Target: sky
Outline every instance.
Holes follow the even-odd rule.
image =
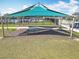
[[[58,11],[66,14],[73,14],[75,12],[79,12],[79,0],[0,0],[0,14],[2,15],[8,13],[13,13],[24,9],[35,4],[39,2],[47,7],[52,10]]]

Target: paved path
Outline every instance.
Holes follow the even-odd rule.
[[[61,25],[66,28],[63,29],[68,30],[70,29],[69,25]],[[79,32],[79,28],[74,28],[73,31],[78,32]]]
[[[74,40],[79,41],[79,38],[74,38]]]
[[[26,31],[26,29],[21,29],[19,30],[18,30],[14,32],[8,34],[8,36],[17,36],[22,33]]]
[[[3,37],[0,37],[1,40]]]

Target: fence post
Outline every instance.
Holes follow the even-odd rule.
[[[4,24],[3,17],[1,15],[1,21],[2,29],[2,33],[3,39],[5,37],[4,30]]]
[[[71,28],[70,37],[72,40],[73,36],[73,32],[74,22],[75,18],[73,17]]]

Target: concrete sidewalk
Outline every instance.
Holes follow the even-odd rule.
[[[64,24],[60,25],[66,28],[63,29],[67,30],[71,30],[70,29],[69,25],[62,25]],[[73,29],[74,32],[78,32],[79,34],[79,27],[78,29],[76,28]]]

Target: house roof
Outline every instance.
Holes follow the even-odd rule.
[[[21,11],[10,14],[10,16],[18,17],[27,16],[66,16],[66,14],[52,10],[49,9],[45,6],[41,4],[36,4],[34,5],[33,5]]]

